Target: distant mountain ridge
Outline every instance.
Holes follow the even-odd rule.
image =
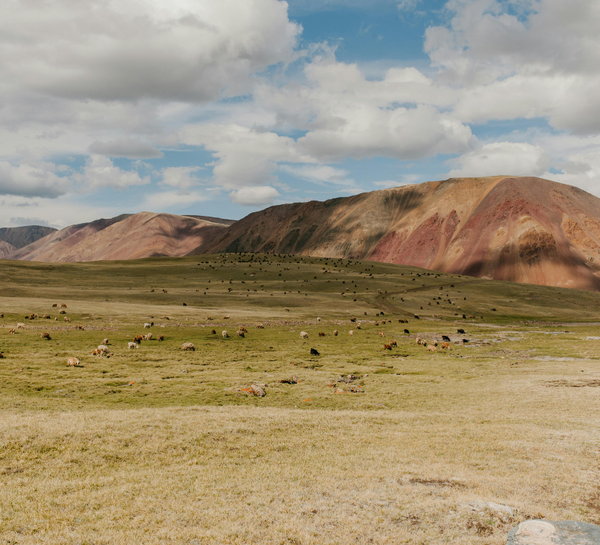
[[[252,214],[235,223],[219,236],[204,243],[193,253],[246,252],[270,252],[369,260],[402,264],[486,278],[594,290],[600,289],[600,199],[577,188],[534,177],[497,176],[484,178],[459,178],[388,189],[320,202],[315,201],[275,206]]]
[[[0,228],[0,241],[3,241],[14,249],[21,248],[36,241],[37,240],[46,236],[51,233],[57,231],[54,228],[45,226],[32,225],[30,226],[25,226],[9,228]]]
[[[102,219],[87,223],[70,226],[38,240],[5,256],[8,259],[54,262],[66,262],[137,259],[156,256],[180,257],[187,254],[196,247],[213,238],[231,224],[231,220],[213,221],[187,216],[142,212],[134,215],[127,214],[108,219]]]
[[[19,249],[7,241],[0,241],[0,258],[43,261],[83,261],[135,259],[154,256],[177,256],[232,252],[264,252],[347,258],[395,263],[485,278],[600,291],[600,199],[578,188],[534,177],[497,176],[484,178],[458,178],[381,190],[348,197],[275,206],[253,213],[238,221],[202,216],[181,216],[144,212],[72,226],[53,232]]]

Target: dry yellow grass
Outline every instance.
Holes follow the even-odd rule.
[[[227,294],[228,278],[244,279],[243,266],[216,258],[205,271],[189,260],[115,264],[60,265],[55,275],[51,265],[10,264],[0,330],[0,426],[0,544],[269,544],[504,544],[509,528],[523,518],[575,519],[599,523],[600,383],[598,325],[582,322],[564,325],[557,320],[597,320],[600,295],[415,273],[413,269],[368,264],[375,274],[354,302],[318,275],[322,264],[305,265],[302,300],[286,299],[282,292],[298,273],[272,263],[261,295]],[[37,318],[13,336],[7,331],[30,312],[57,314],[52,303],[68,302],[69,326]],[[450,350],[432,354],[414,342],[417,335],[432,341],[465,326],[469,345],[454,337]],[[143,343],[138,350],[127,350],[127,343],[152,315],[166,341]],[[468,505],[477,500],[508,504],[517,510],[506,520],[492,512],[475,513]],[[336,395],[335,378],[353,373],[364,393]],[[204,307],[190,302],[196,287],[183,276],[193,274],[195,284],[214,288]],[[483,320],[455,318],[459,292],[463,307],[486,308]],[[267,397],[255,398],[235,391],[257,382],[266,384]],[[89,354],[106,337],[110,338],[111,358],[94,358]],[[149,292],[143,274],[165,283],[169,293]],[[66,368],[66,357],[80,354],[84,368]],[[382,307],[392,324],[374,324]],[[182,341],[195,342],[196,352],[181,352]],[[246,339],[234,335],[239,323],[248,326]],[[381,343],[396,340],[399,347],[384,352]],[[433,305],[444,319],[426,319]],[[42,341],[39,331],[50,330],[53,341]],[[364,322],[355,330],[350,309]],[[427,309],[420,320],[411,319],[421,306]],[[293,374],[300,384],[279,383]],[[311,358],[308,352],[314,345],[322,356]],[[303,329],[310,333],[308,343],[298,336]],[[221,329],[230,330],[230,339],[221,338]],[[557,324],[530,322],[554,318]],[[397,323],[409,315],[411,324]]]
[[[597,491],[599,419],[559,417],[558,412],[542,419],[540,413],[513,415],[508,402],[505,410],[456,410],[456,414],[262,409],[244,407],[157,409],[1,414],[0,495],[1,514],[0,533],[7,543],[31,544],[198,543],[294,543],[311,544],[336,543],[503,544],[506,532],[516,521],[532,516],[556,519],[589,519],[589,505]],[[467,505],[474,500],[496,501],[518,508],[519,514],[505,523],[492,514],[474,514]]]

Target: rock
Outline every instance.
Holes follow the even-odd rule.
[[[510,531],[508,536],[507,545],[596,545],[600,544],[600,526],[582,522],[574,521],[561,521],[529,520],[521,523]]]
[[[509,522],[515,515],[516,509],[506,505],[488,501],[475,500],[469,503],[468,506],[473,512],[481,513],[489,511],[497,518],[503,522]]]

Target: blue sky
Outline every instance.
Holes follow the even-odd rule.
[[[35,223],[63,227],[74,223],[146,210],[237,219],[272,204],[327,198],[457,176],[517,175],[546,177],[600,194],[600,7],[594,0],[300,0],[173,0],[168,5],[160,0],[108,0],[101,3],[58,0],[37,6],[17,0],[0,6],[0,225],[9,226]]]

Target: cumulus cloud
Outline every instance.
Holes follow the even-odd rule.
[[[299,166],[281,165],[280,170],[288,173],[308,181],[321,184],[326,183],[341,184],[345,185],[354,181],[347,179],[348,171],[327,165],[312,166],[308,165]]]
[[[16,166],[6,161],[0,161],[0,195],[10,195],[28,197],[32,197],[55,198],[66,193],[71,186],[71,182],[67,177],[58,175],[59,168],[55,164],[44,162],[30,163],[22,163]]]
[[[217,98],[225,87],[237,93],[249,76],[271,65],[288,60],[293,50],[300,27],[288,20],[286,3],[275,0],[205,0],[198,2],[175,0],[167,3],[157,0],[108,0],[101,2],[83,2],[76,0],[55,0],[48,2],[34,0],[30,2],[0,2],[0,78],[12,86],[70,99],[135,100],[146,97],[168,100],[202,101]]]
[[[191,167],[170,167],[162,169],[162,184],[183,190],[188,190],[193,187],[198,185],[199,181],[196,174],[201,168],[197,166]]]
[[[313,158],[298,151],[295,142],[292,138],[280,136],[272,132],[262,132],[236,125],[188,125],[181,130],[179,135],[182,142],[191,145],[201,145],[213,153],[217,160],[213,169],[214,178],[218,185],[228,190],[252,186],[264,187],[265,181],[272,179],[277,166],[277,162],[314,162]]]
[[[450,171],[449,176],[454,177],[478,177],[500,175],[529,176],[541,176],[548,167],[548,158],[544,150],[540,147],[525,143],[501,142],[495,142],[484,145],[480,149],[470,152],[450,161],[451,164],[455,164],[459,167]]]
[[[564,160],[558,163],[559,172],[546,172],[542,177],[555,181],[579,187],[597,196],[600,196],[600,145],[582,152],[568,154]]]
[[[106,142],[94,141],[88,148],[89,153],[94,154],[112,157],[122,157],[132,159],[146,159],[163,157],[163,153],[150,144],[134,138],[120,138],[122,139],[111,140]]]
[[[87,190],[104,188],[125,189],[131,186],[145,185],[150,183],[150,178],[147,176],[142,178],[137,171],[127,171],[115,166],[109,158],[99,155],[93,155],[88,158],[82,171],[73,175],[72,179],[78,183],[80,187]]]
[[[204,192],[194,191],[162,191],[158,192],[145,194],[143,208],[151,210],[170,208],[186,208],[191,205],[209,200],[210,195]]]
[[[274,187],[268,186],[250,186],[248,187],[244,187],[230,193],[229,196],[232,202],[247,206],[258,206],[271,205],[276,198],[280,196],[279,192]]]
[[[49,222],[45,220],[39,218],[31,217],[10,217],[10,224],[14,226],[29,226],[34,225],[45,226],[49,226]]]
[[[458,119],[468,122],[483,122],[493,119],[506,119],[546,117],[554,127],[584,134],[597,133],[600,129],[600,96],[595,91],[600,84],[600,36],[597,31],[600,24],[600,4],[586,0],[567,2],[560,0],[521,0],[517,2],[502,2],[498,0],[451,0],[445,5],[452,16],[447,26],[430,27],[426,32],[425,49],[434,63],[442,69],[439,79],[463,87],[455,113]]]

